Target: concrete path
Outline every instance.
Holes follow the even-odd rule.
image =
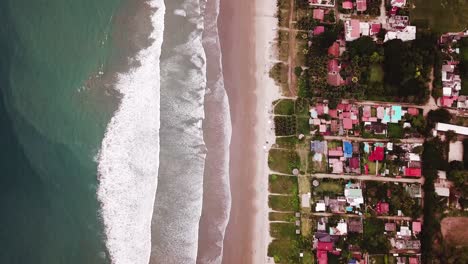
[[[422,178],[396,178],[379,176],[369,175],[351,175],[335,174],[317,173],[310,176],[313,178],[324,178],[345,179],[351,179],[369,181],[390,182],[412,183],[418,183],[423,184],[425,180],[421,177]]]

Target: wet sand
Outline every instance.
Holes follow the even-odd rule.
[[[236,1],[222,0],[218,26],[220,30],[223,70],[226,88],[230,102],[232,125],[232,136],[230,150],[230,179],[232,202],[230,216],[224,241],[224,250],[223,263],[230,264],[247,263],[267,263],[267,247],[270,239],[268,231],[268,181],[267,150],[274,140],[274,133],[271,127],[271,102],[278,97],[278,89],[268,75],[271,66],[272,42],[275,34],[276,19],[274,15],[276,8],[276,1],[266,0],[240,0]]]
[[[256,170],[256,136],[255,131],[257,99],[255,93],[255,55],[253,18],[255,1],[249,0],[221,0],[218,23],[222,54],[222,59],[224,78],[230,105],[232,124],[232,135],[230,153],[230,179],[232,202],[230,216],[224,240],[224,247],[223,263],[242,263],[246,264],[253,263],[253,247],[255,216],[256,210],[254,202],[256,195],[254,181]]]

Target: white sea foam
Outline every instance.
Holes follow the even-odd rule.
[[[116,88],[122,95],[122,100],[118,109],[108,125],[100,152],[98,168],[99,176],[99,185],[97,194],[102,207],[101,212],[105,227],[106,243],[112,262],[118,264],[133,264],[148,263],[150,257],[151,243],[151,221],[157,184],[159,162],[160,94],[160,74],[159,61],[163,36],[165,6],[163,0],[153,0],[149,3],[155,10],[151,18],[154,29],[150,37],[154,40],[151,46],[139,52],[137,56],[140,66],[118,76]]]
[[[151,263],[183,264],[188,263],[195,263],[198,245],[198,231],[202,205],[203,185],[203,177],[206,153],[201,122],[204,118],[204,99],[206,84],[206,56],[202,45],[203,19],[200,13],[200,4],[198,0],[175,0],[167,2],[166,31],[161,60],[161,157],[155,207],[152,226],[153,238],[153,246],[151,258]],[[174,14],[174,10],[185,9],[187,16],[183,17]]]

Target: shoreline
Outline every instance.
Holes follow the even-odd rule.
[[[259,0],[255,1],[243,0],[233,5],[232,1],[221,0],[220,16],[218,21],[220,33],[223,68],[226,88],[231,108],[232,128],[232,136],[230,152],[230,178],[232,198],[232,207],[224,241],[224,250],[223,263],[264,263],[268,262],[267,253],[267,248],[270,241],[268,217],[268,174],[267,155],[269,147],[274,141],[274,133],[272,129],[271,115],[272,101],[279,97],[279,89],[269,75],[274,48],[271,43],[275,37],[276,31],[276,3],[268,0]]]

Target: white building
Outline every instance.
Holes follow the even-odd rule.
[[[436,123],[435,130],[441,132],[446,132],[450,130],[451,130],[458,134],[463,135],[468,135],[468,127],[459,126],[450,124],[442,123]]]
[[[404,29],[395,31],[388,31],[385,36],[384,42],[395,39],[399,39],[403,41],[408,41],[415,40],[416,38],[416,26],[406,26]]]

